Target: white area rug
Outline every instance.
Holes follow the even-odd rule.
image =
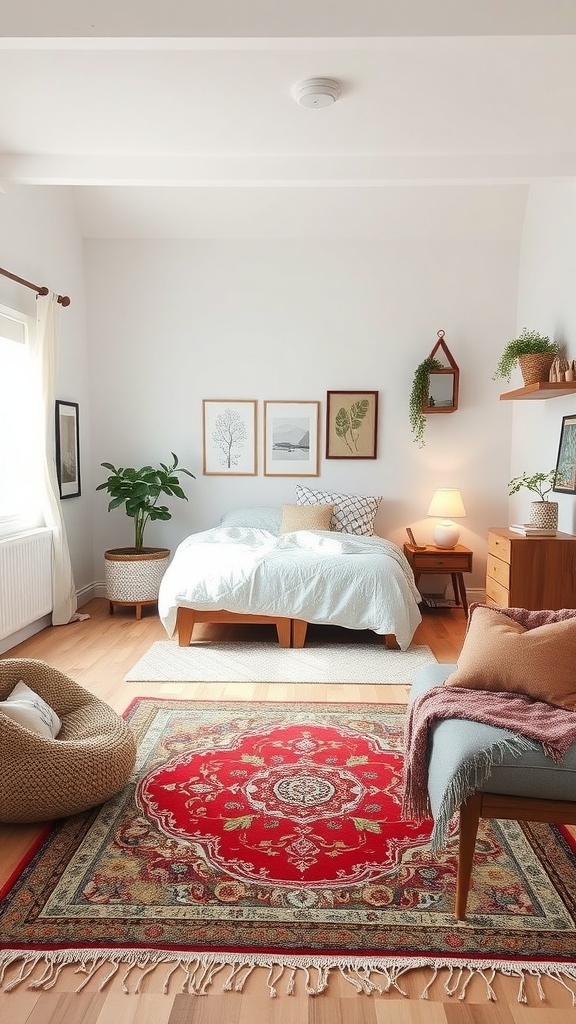
[[[176,641],[157,641],[126,675],[126,682],[204,681],[295,682],[410,683],[418,670],[425,665],[437,661],[428,646],[413,646],[407,652],[389,651],[382,644],[324,644],[296,649],[283,649],[273,642],[250,643],[204,642],[185,648],[179,647]]]

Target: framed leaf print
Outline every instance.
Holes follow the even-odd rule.
[[[326,458],[373,459],[377,458],[377,433],[378,391],[327,391],[326,433]]]

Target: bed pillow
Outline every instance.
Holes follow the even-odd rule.
[[[221,517],[220,525],[224,527],[239,527],[266,530],[277,535],[280,531],[282,514],[280,507],[240,507],[226,513]]]
[[[0,702],[0,712],[19,725],[45,738],[56,738],[61,728],[61,722],[55,711],[39,695],[20,680],[5,700]]]
[[[374,532],[374,521],[382,496],[376,497],[318,491],[296,484],[296,504],[304,506],[314,506],[330,504],[334,505],[330,528],[335,531],[359,535],[371,536]]]
[[[501,611],[479,606],[471,617],[456,669],[445,681],[445,685],[492,691],[507,691],[570,710],[576,710],[576,616],[526,630],[522,624]]]
[[[326,531],[330,530],[330,525],[334,508],[334,504],[328,504],[312,506],[306,506],[295,504],[283,504],[282,513],[281,533],[291,532],[301,530],[315,530]]]

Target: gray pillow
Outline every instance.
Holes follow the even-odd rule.
[[[225,513],[221,518],[220,525],[224,527],[240,527],[266,530],[278,536],[281,527],[282,511],[280,507],[241,507]]]

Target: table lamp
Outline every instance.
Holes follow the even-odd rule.
[[[460,528],[452,519],[465,517],[466,513],[459,489],[441,488],[435,491],[431,500],[427,515],[437,517],[441,520],[435,526],[433,532],[433,541],[436,546],[442,548],[454,548],[460,537]]]

